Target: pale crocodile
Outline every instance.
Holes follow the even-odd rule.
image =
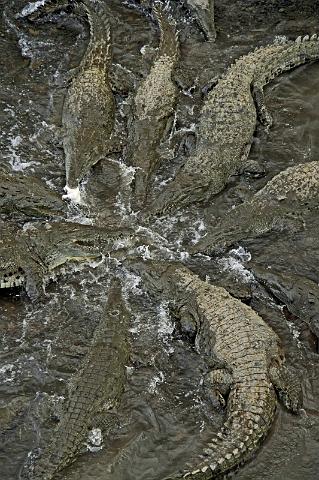
[[[0,172],[0,212],[11,216],[20,217],[26,216],[31,217],[50,217],[61,216],[65,214],[66,210],[65,204],[59,195],[48,187],[45,183],[33,176],[28,176],[20,174],[12,174],[4,172]]]
[[[139,235],[132,229],[117,226],[100,228],[95,226],[64,222],[45,223],[34,223],[27,228],[21,229],[11,226],[6,223],[0,224],[0,288],[8,288],[24,286],[30,298],[35,299],[41,295],[47,282],[58,267],[69,262],[81,262],[92,261],[110,253],[115,256],[119,255],[122,249],[140,242],[144,244],[143,234]]]
[[[199,480],[206,480],[214,478],[235,468],[240,463],[250,458],[256,451],[262,440],[268,433],[274,420],[277,403],[276,390],[287,407],[295,413],[299,410],[301,398],[300,384],[290,373],[286,366],[278,335],[266,323],[263,319],[248,306],[231,296],[224,288],[215,286],[201,280],[185,267],[155,263],[134,265],[141,272],[147,284],[173,303],[174,316],[185,322],[185,317],[194,324],[197,334],[195,343],[201,353],[206,355],[216,365],[210,376],[211,386],[226,404],[226,420],[219,432],[211,438],[204,450],[199,462],[186,471],[172,475],[169,479],[184,477]]]
[[[89,7],[85,4],[90,25],[90,43],[80,65],[78,73],[73,79],[70,87],[67,92],[63,108],[62,121],[64,132],[63,143],[65,154],[66,178],[66,196],[76,201],[80,200],[79,193],[79,184],[91,167],[103,158],[110,151],[112,142],[112,135],[115,119],[115,102],[109,80],[109,71],[111,64],[111,38],[110,27],[106,13],[102,6]]]
[[[129,146],[126,156],[129,163],[136,168],[134,187],[134,204],[138,207],[145,201],[151,177],[159,163],[160,157],[158,148],[168,124],[168,120],[173,114],[178,92],[177,88],[172,78],[173,71],[177,61],[179,52],[179,47],[176,29],[172,20],[168,18],[160,4],[156,4],[153,10],[160,28],[161,38],[157,56],[147,76],[138,87],[134,100],[132,124],[129,129],[130,133]]]
[[[52,433],[52,437],[35,462],[31,461],[24,466],[20,478],[39,480],[51,480],[55,474],[75,461],[78,455],[84,451],[89,434],[92,429],[98,429],[106,439],[114,422],[114,410],[120,401],[126,378],[126,366],[129,360],[129,351],[128,332],[130,316],[121,293],[121,285],[117,280],[113,280],[110,287],[106,309],[94,334],[91,346],[78,372],[71,381],[67,400],[58,426]]]
[[[226,185],[230,176],[236,174],[243,166],[247,159],[256,125],[257,115],[262,122],[269,125],[271,121],[263,100],[263,87],[275,77],[283,72],[308,62],[316,61],[319,57],[319,42],[316,34],[310,36],[298,37],[296,41],[286,41],[278,42],[256,49],[252,52],[238,59],[227,71],[208,95],[201,112],[196,132],[196,146],[194,154],[187,158],[184,164],[176,174],[174,179],[164,190],[154,202],[153,211],[159,214],[197,202],[206,201],[213,195],[218,194]]]
[[[244,239],[253,238],[267,233],[273,230],[281,231],[286,230],[295,230],[304,226],[305,217],[308,212],[318,209],[319,205],[319,161],[314,161],[288,168],[274,177],[248,201],[230,210],[226,214],[206,236],[191,248],[191,252],[210,253],[220,250]]]

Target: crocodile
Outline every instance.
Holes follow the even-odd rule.
[[[214,41],[216,38],[216,34],[214,20],[214,6],[215,0],[184,0],[185,6],[194,13],[197,24],[204,34],[205,38],[210,41]],[[155,2],[152,0],[139,0],[138,7],[143,10],[150,9]]]
[[[314,335],[319,339],[319,288],[318,283],[308,278],[289,272],[280,272],[273,268],[263,268],[258,265],[254,264],[250,266],[255,279],[267,289],[272,295],[275,298],[287,306],[288,310],[307,324]]]
[[[54,217],[64,215],[66,211],[65,202],[63,202],[59,195],[48,187],[46,183],[33,176],[28,176],[20,174],[11,174],[4,171],[0,173],[0,212],[15,217]]]
[[[52,433],[52,437],[41,453],[36,461],[27,462],[21,473],[20,478],[44,480],[51,480],[55,474],[75,461],[77,457],[84,449],[89,433],[93,429],[100,429],[103,433],[103,437],[108,436],[114,423],[114,411],[121,399],[126,378],[126,366],[129,360],[129,352],[128,331],[130,319],[130,314],[126,307],[121,291],[121,283],[115,278],[110,286],[106,308],[95,331],[88,353],[75,376],[71,380],[67,400],[58,425]]]
[[[158,150],[160,142],[164,135],[168,125],[168,120],[173,113],[177,98],[178,89],[171,77],[179,55],[179,46],[177,33],[173,21],[166,16],[164,11],[160,4],[156,4],[153,9],[159,25],[161,34],[160,44],[156,58],[147,76],[138,87],[134,100],[132,123],[130,129],[129,147],[126,154],[128,162],[136,168],[134,187],[134,202],[138,208],[145,201],[151,177],[159,163],[160,157]]]
[[[78,73],[74,76],[65,98],[62,115],[62,124],[64,132],[63,143],[65,158],[66,175],[65,198],[81,202],[81,197],[79,191],[79,184],[92,166],[102,159],[105,155],[111,151],[113,142],[112,137],[115,120],[115,102],[109,79],[109,71],[112,59],[111,50],[111,32],[106,12],[101,6],[89,7],[85,1],[84,6],[87,12],[90,25],[90,41],[86,52],[80,64]]]
[[[152,262],[142,264],[133,262],[133,268],[137,269],[150,287],[173,304],[174,316],[184,322],[193,323],[196,333],[195,343],[200,353],[205,355],[215,368],[208,375],[210,385],[216,395],[221,398],[221,403],[226,403],[226,419],[220,430],[210,438],[202,453],[200,461],[189,469],[169,476],[169,480],[182,477],[194,480],[206,480],[217,477],[233,469],[253,455],[269,431],[273,422],[277,405],[277,394],[288,409],[295,413],[299,411],[301,404],[301,391],[299,381],[291,373],[286,364],[279,337],[251,307],[234,298],[222,287],[218,287],[203,281],[186,267]]]
[[[228,69],[208,95],[201,111],[196,131],[196,145],[194,153],[189,156],[177,172],[174,179],[170,182],[153,202],[152,211],[156,214],[162,214],[198,202],[206,201],[223,190],[228,181],[230,176],[236,174],[244,165],[247,160],[256,126],[257,114],[260,121],[269,127],[271,123],[271,117],[264,104],[263,87],[277,75],[303,64],[317,60],[319,56],[319,43],[318,38],[315,34],[311,36],[298,37],[295,41],[285,40],[275,42],[266,46],[258,47],[252,52],[239,58]]]
[[[305,216],[309,211],[313,211],[319,207],[319,161],[310,162],[289,167],[275,176],[249,200],[229,210],[211,231],[194,246],[189,249],[193,253],[212,253],[220,250],[244,239],[252,238],[263,235],[271,231],[296,230],[304,226]]]
[[[69,262],[84,262],[96,260],[111,253],[115,256],[121,255],[122,249],[135,244],[135,242],[143,244],[145,240],[142,233],[138,234],[132,229],[116,226],[101,227],[67,222],[38,222],[22,229],[12,226],[7,223],[0,224],[0,288],[10,288],[24,286],[29,297],[34,300],[40,297],[47,282],[57,272],[57,268]]]

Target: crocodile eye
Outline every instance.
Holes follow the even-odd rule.
[[[111,315],[115,317],[118,316],[119,316],[119,310],[112,310],[114,311],[110,312]]]

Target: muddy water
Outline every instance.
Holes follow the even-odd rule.
[[[71,267],[48,287],[45,303],[33,306],[22,292],[8,292],[0,297],[1,336],[0,373],[1,479],[16,480],[20,469],[30,451],[46,443],[67,392],[67,383],[83,359],[106,302],[110,275],[117,274],[123,279],[127,304],[132,313],[130,336],[132,361],[127,370],[127,385],[112,436],[104,439],[102,449],[96,452],[87,451],[75,464],[59,476],[66,479],[158,480],[180,469],[200,452],[205,440],[223,421],[223,413],[213,408],[202,386],[202,378],[208,367],[188,342],[180,338],[169,315],[166,304],[150,296],[138,278],[111,257],[80,268]],[[304,413],[296,418],[280,408],[271,433],[254,459],[235,473],[236,478],[248,480],[274,479],[313,480],[319,476],[318,444],[319,440],[319,363],[313,335],[304,320],[291,314],[261,287],[256,288],[249,268],[256,266],[294,273],[318,283],[319,251],[319,220],[315,213],[304,231],[282,236],[274,234],[239,245],[219,259],[200,258],[190,259],[184,251],[204,234],[207,226],[231,207],[249,197],[274,175],[287,166],[319,159],[319,63],[283,75],[267,88],[266,99],[275,122],[268,135],[260,128],[256,133],[250,157],[265,169],[264,177],[235,176],[223,193],[207,204],[155,222],[147,228],[165,238],[176,258],[183,259],[196,271],[229,288],[235,295],[250,302],[281,337],[289,363],[295,367],[303,382]],[[61,109],[71,70],[79,64],[88,42],[87,25],[71,15],[61,15],[35,27],[17,26],[13,15],[28,4],[24,1],[2,1],[0,44],[1,79],[1,167],[32,174],[46,181],[51,188],[60,192],[64,184],[64,159],[61,144]],[[180,95],[170,140],[163,145],[163,168],[159,171],[154,192],[170,177],[192,147],[192,133],[203,97],[202,89],[240,55],[278,35],[296,36],[316,31],[319,13],[319,1],[216,1],[216,21],[218,36],[216,44],[205,43],[193,19],[178,1],[172,9],[180,31],[182,58],[176,74]],[[114,38],[114,85],[118,107],[118,120],[123,130],[132,92],[131,85],[148,72],[158,41],[157,28],[137,10],[129,8],[121,1],[110,1]],[[85,181],[90,219],[102,224],[108,216],[140,225],[139,217],[130,216],[128,188],[131,173],[120,154],[99,163]],[[70,210],[69,217],[88,222],[83,212]],[[186,147],[178,147],[182,138]]]

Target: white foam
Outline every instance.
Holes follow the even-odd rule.
[[[159,370],[158,375],[154,375],[154,377],[152,378],[148,387],[148,391],[153,394],[157,393],[157,386],[162,383],[163,383],[165,378],[163,372]]]
[[[103,438],[102,433],[100,428],[94,428],[89,432],[88,436],[88,440],[87,447],[88,451],[92,452],[96,452],[101,450],[103,447]]]
[[[250,271],[245,268],[244,263],[251,261],[251,256],[250,252],[246,250],[241,246],[236,249],[230,249],[229,256],[221,258],[219,262],[222,266],[224,270],[230,271],[234,273],[238,277],[242,280],[246,282],[250,282],[254,280],[254,276]]]
[[[174,329],[174,324],[171,318],[169,310],[169,302],[161,302],[158,308],[159,321],[158,328],[158,336],[161,338],[169,336],[173,333]]]
[[[83,200],[82,200],[80,191],[79,187],[73,188],[73,189],[69,187],[67,185],[64,187],[64,191],[67,193],[64,195],[62,195],[62,199],[66,199],[71,201],[74,203],[79,204],[83,204]]]
[[[38,8],[45,5],[47,0],[38,0],[35,2],[30,2],[26,5],[18,16],[20,17],[24,17],[29,15],[37,10],[38,10]]]

